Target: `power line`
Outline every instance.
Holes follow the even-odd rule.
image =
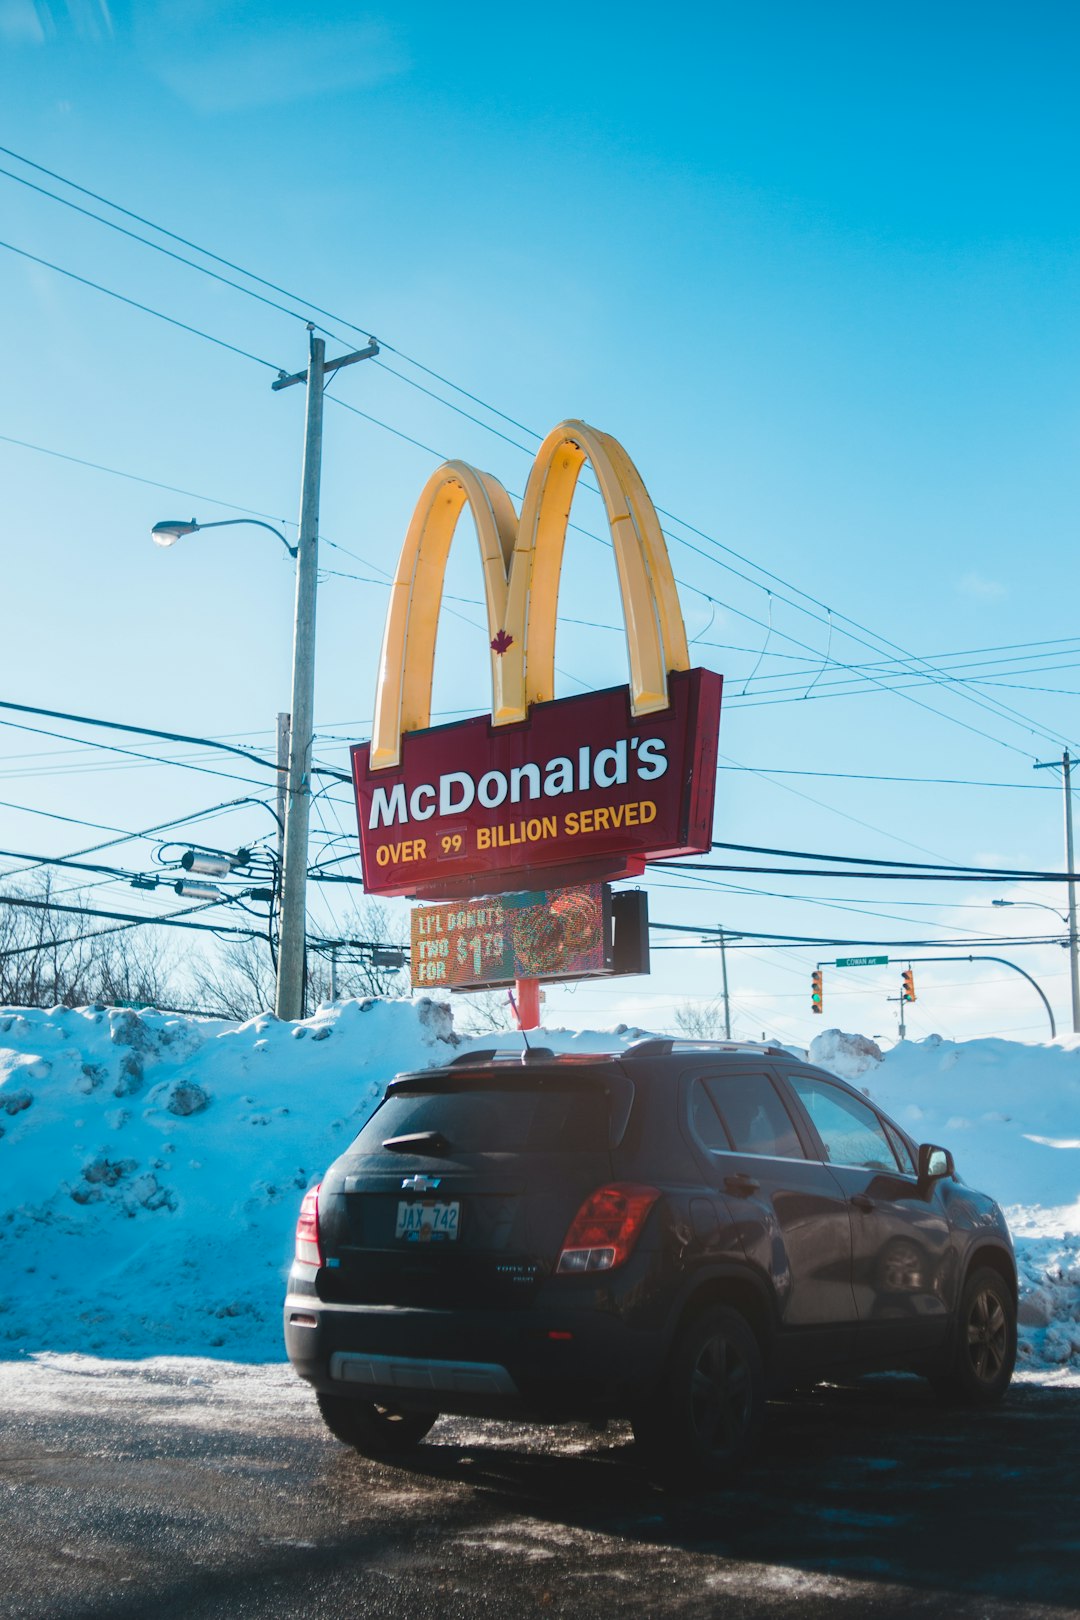
[[[246,506],[239,505],[101,464],[63,452],[0,433],[0,442],[33,451],[40,454],[123,479],[207,503],[214,506],[251,516],[295,527],[294,521]]]
[[[129,723],[124,723],[62,711],[0,700],[0,709],[29,714],[100,728],[156,738],[169,741],[196,745],[236,755],[249,763],[259,765],[276,773],[281,769],[275,761],[268,760],[246,749],[215,739],[178,733]]]
[[[0,152],[128,218],[180,244],[270,290],[305,305],[306,309],[314,311],[369,337],[373,335],[366,329],[345,321],[296,294],[285,289],[186,238],[39,164],[10,149],[0,146]],[[156,244],[146,241],[145,245],[163,253],[168,251]],[[203,266],[191,266],[208,275],[214,274]],[[252,290],[240,288],[254,298],[259,297]],[[296,312],[284,311],[290,315]],[[102,219],[103,224],[111,223]]]
[[[1022,871],[1004,872],[991,871],[981,874],[963,869],[951,872],[910,870],[906,871],[852,871],[841,874],[829,868],[785,867],[703,863],[681,867],[685,872],[726,872],[784,878],[795,877],[827,877],[835,880],[842,875],[844,879],[893,881],[974,883],[981,882],[1063,883],[1080,880],[1080,874],[1027,872]],[[675,862],[655,861],[650,866],[664,870],[677,869]]]
[[[261,939],[266,937],[259,931],[223,923],[212,925],[181,920],[179,916],[155,917],[88,907],[64,905],[49,901],[0,894],[0,904],[26,909],[94,917],[127,923],[137,926],[170,927],[224,934],[237,934]],[[210,905],[192,908],[203,911],[220,902],[211,902]]]
[[[90,829],[119,833],[124,830],[108,824],[101,824],[81,818],[68,816],[55,812],[43,810],[9,801],[0,801],[0,808],[50,819]],[[127,837],[135,837],[140,835],[128,834]]]
[[[320,313],[352,330],[371,336],[370,328],[361,327],[318,306],[300,295],[289,292],[285,289],[186,238],[168,230],[99,194],[79,185],[63,176],[36,163],[11,149],[0,148],[2,152],[29,167],[88,197],[168,238],[177,242],[241,275],[245,278],[304,305],[306,309]],[[695,525],[664,508],[657,506],[658,513],[703,540],[716,550],[725,552],[764,577],[772,580],[816,607],[822,609],[828,617],[823,621],[818,614],[812,613],[800,603],[791,601],[779,595],[778,600],[828,626],[831,638],[833,626],[834,610],[801,588],[793,585],[775,573],[750,559]],[[192,269],[209,276],[218,281],[224,281],[232,288],[265,304],[270,304],[276,309],[292,318],[302,318],[297,311],[288,309],[257,293],[251,288],[242,286],[217,274],[204,265],[197,264],[172,252],[161,245],[129,231],[87,210],[78,208],[79,212],[112,229],[119,230],[142,245],[162,253]],[[65,270],[44,260],[40,260],[9,244],[0,242],[0,246],[5,246],[53,269],[67,275],[111,296],[119,298],[132,305],[206,339],[215,342],[265,366],[280,370],[271,363],[213,337],[163,314],[158,311],[117,294],[108,289]],[[1000,718],[1005,718],[1029,731],[1033,735],[1038,735],[1055,742],[1059,740],[1056,734],[1047,731],[1040,727],[1027,716],[1007,705],[994,700],[988,702],[968,690],[958,690],[958,695]],[[496,415],[533,438],[539,439],[540,435],[515,419],[491,406],[477,395],[471,394],[429,368],[414,361],[402,351],[389,344],[383,345],[409,364],[416,366],[427,374],[471,400],[490,414]],[[941,674],[929,659],[909,652],[898,644],[847,615],[836,611],[835,617],[859,631],[892,648],[901,655],[905,665],[917,664],[936,677],[929,684],[941,684]],[[438,395],[423,385],[384,364],[384,368],[403,381],[423,392],[448,408],[466,417],[486,430],[496,435],[523,453],[530,454],[529,450],[496,429]],[[50,199],[73,209],[78,206],[52,192],[4,169],[3,174],[8,178],[28,186]],[[431,454],[440,454],[430,447],[382,422],[367,413],[355,411],[360,415]],[[707,559],[724,567],[757,589],[765,589],[771,600],[774,593],[758,581],[721,562],[714,556]],[[707,556],[683,536],[669,534],[669,538],[701,555]],[[956,718],[931,708],[930,712],[936,713],[942,718],[961,724]],[[848,638],[869,646],[859,635],[852,636],[850,631],[842,631]],[[1012,747],[1000,738],[993,738],[982,732],[980,734],[1002,746]],[[826,655],[825,663],[839,663]],[[346,404],[335,399],[335,403]],[[356,409],[345,404],[345,408]]]
[[[943,785],[1057,793],[1057,786],[1031,783],[1014,783],[985,780],[879,774],[859,772],[834,772],[773,767],[759,767],[733,763],[726,765],[718,765],[717,770],[772,776],[790,776],[836,780],[847,780],[928,785]]]
[[[119,830],[119,836],[68,853],[65,859],[69,860],[96,853],[130,841],[153,838],[157,834],[196,822],[207,820],[246,804],[260,804],[269,809],[265,802],[247,797],[241,797],[231,801],[177,817],[135,833]],[[8,878],[36,870],[39,865],[50,863],[39,861],[35,865],[3,874]],[[97,824],[85,823],[89,828]]]
[[[909,924],[913,921],[905,916],[873,909],[873,902],[862,905],[834,897],[822,897],[810,894],[798,895],[751,888],[747,886],[713,882],[703,879],[697,883],[650,884],[650,888],[665,888],[685,896],[696,887],[735,897],[772,898],[838,911],[856,916]],[[930,902],[898,901],[902,905],[946,909],[946,904],[940,901]],[[953,924],[927,920],[924,925],[945,931],[952,928]],[[990,906],[955,907],[949,904],[947,909],[974,909],[988,913]],[[997,933],[978,930],[988,940],[995,940],[1000,937]]]
[[[1021,869],[1005,868],[968,867],[955,863],[918,863],[868,857],[842,855],[713,841],[711,847],[735,852],[814,860],[823,860],[845,865],[876,866],[926,872],[946,871],[1018,880],[1030,874]],[[1066,874],[1054,875],[1057,881],[1066,881]],[[702,866],[695,869],[708,870],[713,868]],[[659,867],[672,863],[656,862]],[[1047,876],[1041,872],[1036,876]]]
[[[56,856],[48,857],[0,848],[0,858],[26,861],[32,863],[32,867],[9,872],[0,873],[0,879],[5,879],[10,876],[18,875],[23,871],[48,866],[105,874],[110,878],[128,881],[140,874],[106,865],[83,862],[72,858]]]
[[[252,353],[130,297],[80,275],[4,240],[0,240],[0,247],[42,267],[47,268],[73,281],[129,306],[210,343],[278,373],[282,368]]]
[[[186,769],[228,780],[258,787],[264,785],[251,779],[177,758],[171,759],[92,740],[84,741],[70,735],[28,725],[23,722],[0,720],[0,726],[73,743],[84,749],[94,749],[115,754],[147,763]]]
[[[204,275],[294,319],[307,323],[308,316],[285,306],[223,276],[124,227],[7,169],[0,167],[0,175],[116,232]],[[0,147],[0,153],[8,150]]]
[[[724,929],[725,950],[764,948],[839,948],[873,946],[896,951],[906,951],[918,948],[934,948],[977,949],[985,947],[987,941],[983,938],[943,940],[939,939],[883,939],[866,936],[847,938],[764,933],[744,930],[730,931]],[[703,945],[719,944],[719,930],[707,926],[650,921],[650,930],[696,935]],[[996,943],[1013,948],[1059,944],[1056,936],[995,937]]]

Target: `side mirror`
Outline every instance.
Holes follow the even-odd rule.
[[[945,1148],[931,1144],[921,1144],[918,1150],[918,1173],[920,1182],[925,1184],[956,1174],[952,1154]]]

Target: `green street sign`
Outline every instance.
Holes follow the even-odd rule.
[[[837,959],[833,965],[838,968],[847,967],[860,967],[872,965],[887,965],[890,960],[887,956],[869,956],[841,959]]]

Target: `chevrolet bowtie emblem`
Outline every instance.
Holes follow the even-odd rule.
[[[416,1192],[427,1192],[435,1190],[439,1187],[441,1178],[430,1178],[422,1174],[403,1179],[401,1184],[402,1190]]]

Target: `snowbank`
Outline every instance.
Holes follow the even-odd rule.
[[[300,1197],[366,1120],[393,1073],[443,1062],[461,1047],[516,1043],[518,1036],[460,1041],[445,1003],[356,1001],[329,1008],[294,1026],[267,1016],[240,1025],[155,1012],[92,1008],[0,1013],[0,1355],[51,1350],[121,1355],[196,1354],[252,1360],[281,1358],[280,1305]],[[1016,1239],[1022,1286],[1023,1349],[1026,1365],[1080,1378],[1080,1042],[1030,1047],[1004,1041],[906,1043],[882,1058],[873,1042],[827,1030],[813,1043],[812,1059],[864,1087],[917,1138],[951,1146],[961,1174],[1005,1205]],[[616,1032],[543,1032],[544,1043],[580,1051],[609,1050],[641,1034],[621,1027]]]

